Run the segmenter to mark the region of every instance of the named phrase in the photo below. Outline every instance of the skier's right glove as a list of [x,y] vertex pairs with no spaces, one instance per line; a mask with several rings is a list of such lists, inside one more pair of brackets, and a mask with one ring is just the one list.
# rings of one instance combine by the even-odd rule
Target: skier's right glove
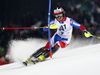
[[44,27],[43,30],[44,31],[48,31],[48,28]]
[[87,39],[88,38],[93,36],[89,31],[85,30],[83,30],[84,35]]
[[45,27],[44,25],[43,31],[48,31],[48,25],[46,25]]

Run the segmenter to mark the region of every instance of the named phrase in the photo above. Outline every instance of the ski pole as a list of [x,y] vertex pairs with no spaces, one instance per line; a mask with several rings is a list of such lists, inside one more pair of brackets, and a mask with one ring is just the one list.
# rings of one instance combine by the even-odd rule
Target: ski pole
[[96,36],[92,35],[92,37],[99,39],[100,39],[100,37],[98,36]]
[[86,34],[88,33],[84,33],[84,35],[88,38],[89,37],[93,37],[99,39],[100,39],[100,37],[93,35],[90,33]]
[[[4,30],[7,29],[38,29],[45,28],[49,28],[47,27],[13,27],[11,28],[7,27],[9,28],[3,27],[4,28],[0,28]],[[57,29],[58,26],[56,25],[52,25],[54,24],[50,25],[50,29]]]

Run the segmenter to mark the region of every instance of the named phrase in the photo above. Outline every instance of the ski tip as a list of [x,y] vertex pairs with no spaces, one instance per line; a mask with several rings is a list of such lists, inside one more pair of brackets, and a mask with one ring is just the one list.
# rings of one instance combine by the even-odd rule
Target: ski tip
[[25,62],[22,63],[26,66],[27,66],[27,63]]

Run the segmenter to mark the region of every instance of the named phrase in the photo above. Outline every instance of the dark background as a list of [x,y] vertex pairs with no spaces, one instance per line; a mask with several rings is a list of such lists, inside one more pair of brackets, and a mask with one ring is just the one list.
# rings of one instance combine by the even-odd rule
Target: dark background
[[[7,24],[12,20],[13,20],[13,23],[16,24],[20,24],[20,20],[21,16],[29,12],[32,12],[34,16],[35,17],[39,19],[40,20],[44,18],[41,16],[48,15],[47,13],[48,11],[49,0],[0,0],[0,17],[1,25],[3,26]],[[85,0],[51,0],[52,1],[51,6],[51,14],[52,12],[52,11],[55,7],[60,5],[61,6],[63,7],[64,5],[64,9],[65,8],[69,6],[66,4],[71,3],[70,5],[74,5],[76,2],[76,4],[80,2],[81,3],[83,3],[81,2]]]
[[19,20],[22,15],[26,13],[31,12],[33,13],[35,17],[40,17],[40,13],[42,16],[44,11],[44,13],[47,12],[48,8],[48,0],[0,0],[0,18],[2,25],[7,25],[5,24],[9,23],[10,19],[11,21],[12,19],[15,24],[19,24]]

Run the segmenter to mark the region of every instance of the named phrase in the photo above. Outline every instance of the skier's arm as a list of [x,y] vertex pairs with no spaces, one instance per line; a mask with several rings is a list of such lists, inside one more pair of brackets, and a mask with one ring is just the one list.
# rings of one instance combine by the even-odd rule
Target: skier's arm
[[87,38],[92,36],[92,35],[89,31],[88,32],[84,26],[78,23],[72,19],[70,19],[70,23],[72,27],[73,26],[80,29],[82,31],[83,31],[85,37]]
[[82,31],[85,30],[87,29],[82,25],[76,22],[75,20],[71,19],[70,20],[70,25],[82,30]]

